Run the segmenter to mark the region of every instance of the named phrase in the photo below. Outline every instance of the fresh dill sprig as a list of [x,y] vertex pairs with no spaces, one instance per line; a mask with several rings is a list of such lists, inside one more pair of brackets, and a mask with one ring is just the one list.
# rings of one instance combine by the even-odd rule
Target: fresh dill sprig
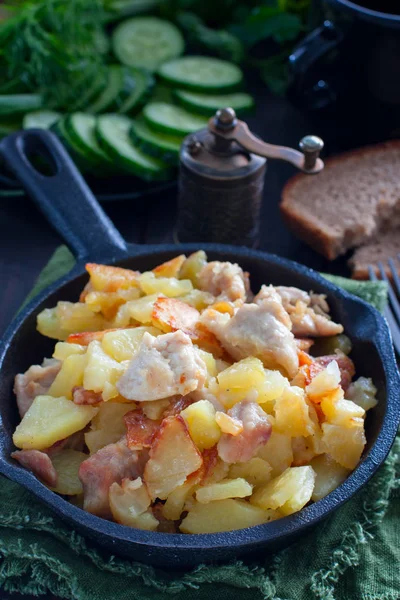
[[100,0],[30,0],[25,2],[11,5],[14,16],[0,24],[0,61],[8,79],[16,80],[22,83],[30,90],[41,93],[47,106],[66,110],[73,105],[98,77],[105,73],[104,60],[98,43],[103,33],[103,8]]

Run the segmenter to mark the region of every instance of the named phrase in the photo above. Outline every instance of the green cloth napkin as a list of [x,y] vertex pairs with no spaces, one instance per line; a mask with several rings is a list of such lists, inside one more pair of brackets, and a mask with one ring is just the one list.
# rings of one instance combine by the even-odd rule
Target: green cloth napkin
[[[68,526],[20,486],[2,477],[0,491],[0,586],[9,591],[40,595],[48,592],[73,600],[144,600],[159,599],[173,596],[175,600],[262,600],[400,600],[400,538],[399,534],[400,512],[400,439],[399,435],[388,459],[369,484],[350,501],[291,547],[271,555],[260,553],[257,559],[238,561],[216,566],[200,566],[186,573],[163,570],[107,554]],[[64,246],[56,252],[42,273],[32,295],[69,270],[73,263],[72,256]],[[358,284],[342,279],[339,284],[380,307],[385,297],[385,288],[367,283]]]

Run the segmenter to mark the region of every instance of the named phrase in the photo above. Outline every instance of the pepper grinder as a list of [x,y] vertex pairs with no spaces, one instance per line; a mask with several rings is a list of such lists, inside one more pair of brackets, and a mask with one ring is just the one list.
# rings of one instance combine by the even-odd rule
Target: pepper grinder
[[267,158],[281,159],[289,162],[305,173],[310,174],[318,174],[325,166],[319,155],[324,145],[321,139],[312,135],[304,137],[300,142],[300,151],[291,148],[268,144],[252,134],[245,122],[237,119],[233,108],[224,108],[217,111],[216,115],[209,120],[208,127],[186,137],[181,145],[178,197],[178,216],[175,238],[180,242],[209,242],[226,243],[253,247],[257,245],[259,236],[260,217]]

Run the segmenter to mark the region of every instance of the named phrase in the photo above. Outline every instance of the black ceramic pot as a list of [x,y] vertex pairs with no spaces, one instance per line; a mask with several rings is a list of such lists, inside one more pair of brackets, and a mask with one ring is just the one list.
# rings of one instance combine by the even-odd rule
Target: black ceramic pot
[[[300,108],[311,113],[317,133],[331,143],[331,151],[383,140],[400,136],[400,2],[397,15],[382,10],[395,10],[396,3],[383,0],[359,0],[359,3],[348,0],[323,0],[315,4],[312,19],[319,24],[295,49],[289,59],[290,75],[289,98]],[[380,7],[375,10],[366,7]]]

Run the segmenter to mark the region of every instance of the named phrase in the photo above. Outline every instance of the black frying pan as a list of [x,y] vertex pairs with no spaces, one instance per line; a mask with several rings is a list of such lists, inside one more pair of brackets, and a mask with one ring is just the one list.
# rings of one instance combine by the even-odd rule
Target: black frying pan
[[[254,291],[263,283],[291,285],[326,293],[336,321],[342,323],[354,346],[353,355],[358,375],[371,376],[379,388],[379,404],[368,416],[366,425],[367,445],[361,463],[341,486],[322,500],[305,508],[298,513],[271,523],[237,531],[215,534],[193,535],[166,534],[135,530],[93,516],[76,507],[50,491],[31,474],[9,458],[13,449],[12,434],[19,420],[12,388],[15,374],[51,355],[54,343],[36,332],[36,315],[46,307],[52,307],[60,300],[76,301],[87,279],[84,270],[85,261],[102,262],[145,271],[180,253],[187,253],[198,249],[198,244],[146,246],[127,245],[105,215],[59,141],[49,132],[32,130],[13,134],[1,142],[0,151],[5,161],[29,194],[67,243],[76,256],[77,263],[71,272],[39,295],[18,315],[8,329],[0,345],[0,472],[27,488],[77,530],[93,539],[113,553],[162,566],[185,567],[218,560],[225,560],[261,549],[273,551],[289,543],[338,507],[364,485],[383,462],[394,440],[400,418],[400,382],[387,323],[376,310],[333,285],[308,268],[272,255],[246,248],[206,244],[201,245],[211,259],[237,262],[250,273]],[[31,164],[30,156],[38,153],[53,165],[52,176],[41,175]],[[127,219],[135,219],[134,211],[126,214]]]

